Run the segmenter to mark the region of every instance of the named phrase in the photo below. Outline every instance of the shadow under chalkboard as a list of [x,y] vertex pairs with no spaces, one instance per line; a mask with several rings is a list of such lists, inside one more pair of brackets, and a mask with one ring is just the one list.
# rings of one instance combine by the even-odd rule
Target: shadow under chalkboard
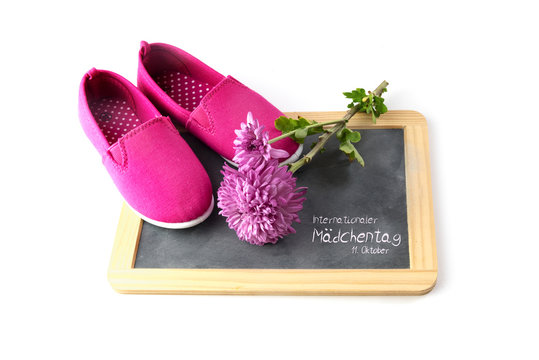
[[[225,218],[219,215],[217,207],[206,221],[192,228],[179,230],[164,229],[144,222],[141,233],[134,268],[250,269],[408,269],[410,265],[407,213],[404,147],[404,129],[361,129],[362,139],[356,146],[367,164],[364,168],[357,163],[350,163],[345,155],[340,151],[334,138],[326,145],[327,151],[316,156],[311,163],[297,172],[297,185],[308,187],[303,209],[300,213],[301,224],[292,224],[297,232],[281,239],[277,244],[260,246],[251,245],[238,239],[234,231],[228,228]],[[189,134],[182,134],[207,170],[213,185],[214,195],[217,203],[216,193],[222,178],[220,171],[224,162],[222,158]],[[309,149],[311,142],[317,140],[315,136],[307,139],[304,149]]]

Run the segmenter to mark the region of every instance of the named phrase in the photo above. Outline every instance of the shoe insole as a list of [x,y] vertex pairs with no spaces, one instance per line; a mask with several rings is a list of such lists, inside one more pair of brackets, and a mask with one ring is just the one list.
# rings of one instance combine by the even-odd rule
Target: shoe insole
[[155,77],[156,83],[180,106],[190,112],[194,110],[199,104],[202,99],[210,89],[210,84],[198,80],[188,75],[175,71],[166,71],[163,73]]
[[114,144],[118,139],[122,137],[128,132],[132,130],[141,124],[134,111],[126,103],[126,101],[119,98],[100,98],[89,103],[89,107],[99,127],[106,138],[110,145]]

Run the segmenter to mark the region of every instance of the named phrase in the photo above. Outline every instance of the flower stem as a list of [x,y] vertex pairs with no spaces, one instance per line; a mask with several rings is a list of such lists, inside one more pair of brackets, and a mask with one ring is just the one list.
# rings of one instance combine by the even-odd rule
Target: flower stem
[[[348,120],[341,119],[339,120],[331,121],[318,123],[304,127],[303,129],[308,129],[323,126],[345,122]],[[296,130],[295,130],[283,134],[268,141],[269,145],[275,142],[290,136],[294,134]]]
[[[315,127],[336,124],[319,137],[317,142],[309,152],[300,159],[293,163],[289,164],[289,170],[293,173],[304,165],[309,163],[316,154],[322,150],[331,136],[346,127],[347,122],[359,111],[363,104],[359,103],[349,109],[342,119],[333,121],[319,123],[305,127],[307,129]],[[389,84],[385,79],[372,93],[376,96],[381,96],[383,92]],[[269,141],[270,144],[277,141],[292,135],[296,131],[292,131],[270,140]]]
[[327,131],[327,132],[320,136],[318,141],[314,147],[304,156],[300,159],[293,163],[289,165],[289,171],[293,173],[303,166],[303,165],[308,164],[317,153],[322,150],[324,146],[331,136],[335,133],[344,128],[346,123],[343,121],[337,124]]
[[386,89],[389,84],[388,82],[384,80],[373,92],[376,96],[380,97],[384,89]]
[[289,170],[293,173],[304,165],[309,163],[316,154],[322,150],[324,146],[331,136],[337,132],[345,127],[347,122],[352,118],[355,113],[359,111],[361,104],[359,104],[349,109],[343,118],[337,121],[331,122],[336,124],[325,133],[319,137],[318,141],[314,147],[304,156],[300,159],[293,163],[289,164]]

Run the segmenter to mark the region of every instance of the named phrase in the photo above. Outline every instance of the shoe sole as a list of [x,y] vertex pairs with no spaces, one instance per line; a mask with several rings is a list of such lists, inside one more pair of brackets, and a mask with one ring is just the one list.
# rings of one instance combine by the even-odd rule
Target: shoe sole
[[[282,162],[279,164],[280,166],[289,164],[290,163],[294,162],[299,159],[299,158],[303,151],[303,144],[299,144],[299,146],[295,153],[287,159]],[[237,168],[239,166],[236,163],[222,156],[221,156],[223,159],[233,166]]]
[[201,223],[208,218],[213,211],[214,205],[214,198],[212,194],[212,200],[210,206],[204,213],[204,214],[197,218],[186,222],[175,223],[171,223],[163,222],[151,219],[141,214],[134,209],[128,204],[127,204],[134,213],[142,219],[147,222],[151,224],[162,228],[173,229],[184,229],[192,227],[197,225]]

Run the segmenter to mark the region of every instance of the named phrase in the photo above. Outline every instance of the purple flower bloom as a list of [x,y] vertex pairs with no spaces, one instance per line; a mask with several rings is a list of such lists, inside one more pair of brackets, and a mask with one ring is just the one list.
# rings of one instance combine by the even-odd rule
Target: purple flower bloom
[[250,169],[246,171],[236,170],[225,164],[222,173],[224,177],[218,192],[218,206],[221,210],[220,214],[226,217],[229,227],[237,232],[239,238],[252,244],[261,245],[268,243],[276,243],[282,236],[295,232],[291,225],[293,221],[300,222],[297,214],[302,208],[306,188],[295,188],[296,180],[286,167],[279,167],[278,160],[272,159],[258,169]]
[[218,206],[221,210],[220,214],[227,218],[227,222],[230,228],[236,231],[239,238],[252,244],[261,245],[268,243],[275,243],[284,236],[295,232],[291,225],[295,221],[300,222],[297,214],[302,208],[306,188],[296,188],[296,180],[286,166],[280,167],[279,162],[273,155],[279,155],[279,151],[275,152],[268,143],[268,135],[249,112],[246,124],[242,124],[242,129],[236,132],[238,137],[234,143],[236,154],[233,160],[238,163],[238,171],[225,164],[222,171],[224,177],[218,191]]
[[237,137],[234,141],[235,157],[234,155],[233,161],[241,167],[249,168],[258,167],[264,162],[268,161],[272,158],[286,158],[290,155],[285,150],[273,149],[269,143],[269,135],[267,131],[264,131],[264,126],[260,126],[257,120],[253,118],[253,117],[250,111],[247,116],[247,123],[241,123],[241,130],[235,130]]

